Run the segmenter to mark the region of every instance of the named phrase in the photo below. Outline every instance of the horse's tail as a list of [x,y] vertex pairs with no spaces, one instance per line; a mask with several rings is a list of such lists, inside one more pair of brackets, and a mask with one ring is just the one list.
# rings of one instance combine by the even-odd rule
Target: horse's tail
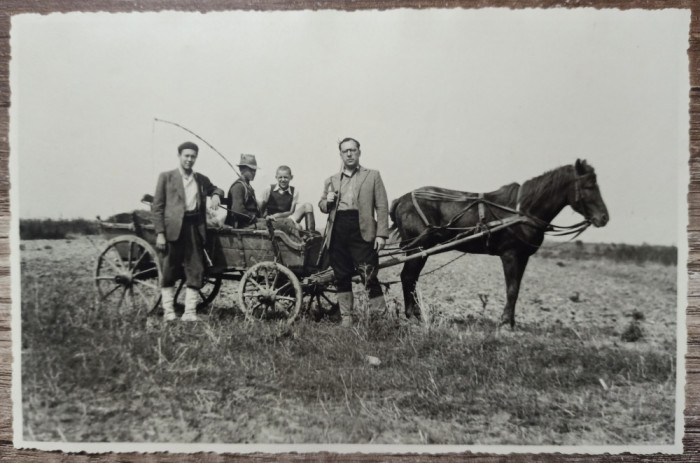
[[392,222],[392,224],[389,230],[392,231],[397,229],[396,214],[396,209],[398,205],[400,197],[399,199],[394,199],[391,204],[390,207],[389,212],[389,216]]
[[399,234],[398,225],[396,218],[396,209],[399,203],[401,198],[397,198],[392,201],[389,211],[389,216],[392,222],[392,223],[389,229],[390,234],[389,235],[388,241],[392,242],[396,240]]

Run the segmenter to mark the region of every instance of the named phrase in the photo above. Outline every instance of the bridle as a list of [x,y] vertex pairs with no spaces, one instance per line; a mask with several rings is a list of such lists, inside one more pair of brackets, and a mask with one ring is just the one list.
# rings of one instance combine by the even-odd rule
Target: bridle
[[587,222],[591,222],[588,209],[585,203],[583,203],[583,197],[581,191],[582,188],[581,185],[582,180],[596,175],[592,172],[581,175],[575,174],[574,181],[574,201],[570,204],[573,209],[583,215]]
[[[576,168],[574,165],[574,176],[573,180],[574,186],[574,198],[569,205],[577,212],[584,216],[584,220],[578,223],[568,226],[557,225],[545,221],[521,210],[521,194],[523,185],[519,186],[516,198],[516,207],[513,212],[528,219],[530,225],[539,228],[553,236],[560,236],[573,235],[571,239],[573,240],[586,230],[592,223],[588,209],[583,201],[582,188],[582,181],[596,174],[592,172],[580,175],[576,172]],[[502,206],[498,206],[503,209],[507,209]]]

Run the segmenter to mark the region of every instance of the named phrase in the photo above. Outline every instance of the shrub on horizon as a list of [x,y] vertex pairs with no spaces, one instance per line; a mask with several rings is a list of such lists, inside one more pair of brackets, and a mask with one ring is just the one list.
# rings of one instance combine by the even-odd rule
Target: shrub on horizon
[[96,221],[84,219],[70,219],[66,220],[62,219],[58,220],[50,219],[20,219],[20,239],[24,240],[45,239],[65,239],[69,234],[78,235],[93,235],[99,233],[99,227]]

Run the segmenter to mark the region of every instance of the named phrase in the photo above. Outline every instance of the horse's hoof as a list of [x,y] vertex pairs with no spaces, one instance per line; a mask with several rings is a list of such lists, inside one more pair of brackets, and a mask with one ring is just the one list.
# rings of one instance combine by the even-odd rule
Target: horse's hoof
[[406,318],[410,320],[413,317],[420,319],[421,317],[420,311],[419,310],[411,309],[406,309],[405,312]]

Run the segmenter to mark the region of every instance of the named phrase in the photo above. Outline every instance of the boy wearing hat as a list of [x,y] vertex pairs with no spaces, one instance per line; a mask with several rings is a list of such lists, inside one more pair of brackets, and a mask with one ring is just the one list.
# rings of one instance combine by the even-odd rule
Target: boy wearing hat
[[241,154],[241,158],[238,165],[241,176],[231,185],[228,196],[229,208],[225,223],[235,228],[245,228],[255,224],[257,218],[261,216],[256,199],[254,190],[250,183],[255,177],[258,167],[254,154]]
[[191,142],[184,142],[178,148],[179,167],[174,170],[160,173],[152,203],[153,221],[156,234],[156,249],[163,254],[163,277],[161,283],[161,291],[165,321],[176,320],[174,308],[175,283],[183,274],[186,282],[185,310],[181,321],[197,321],[196,308],[199,298],[199,290],[202,286],[205,266],[204,245],[206,238],[206,197],[212,197],[210,208],[216,210],[224,194],[222,190],[213,185],[207,177],[192,170],[198,155],[198,146]]

